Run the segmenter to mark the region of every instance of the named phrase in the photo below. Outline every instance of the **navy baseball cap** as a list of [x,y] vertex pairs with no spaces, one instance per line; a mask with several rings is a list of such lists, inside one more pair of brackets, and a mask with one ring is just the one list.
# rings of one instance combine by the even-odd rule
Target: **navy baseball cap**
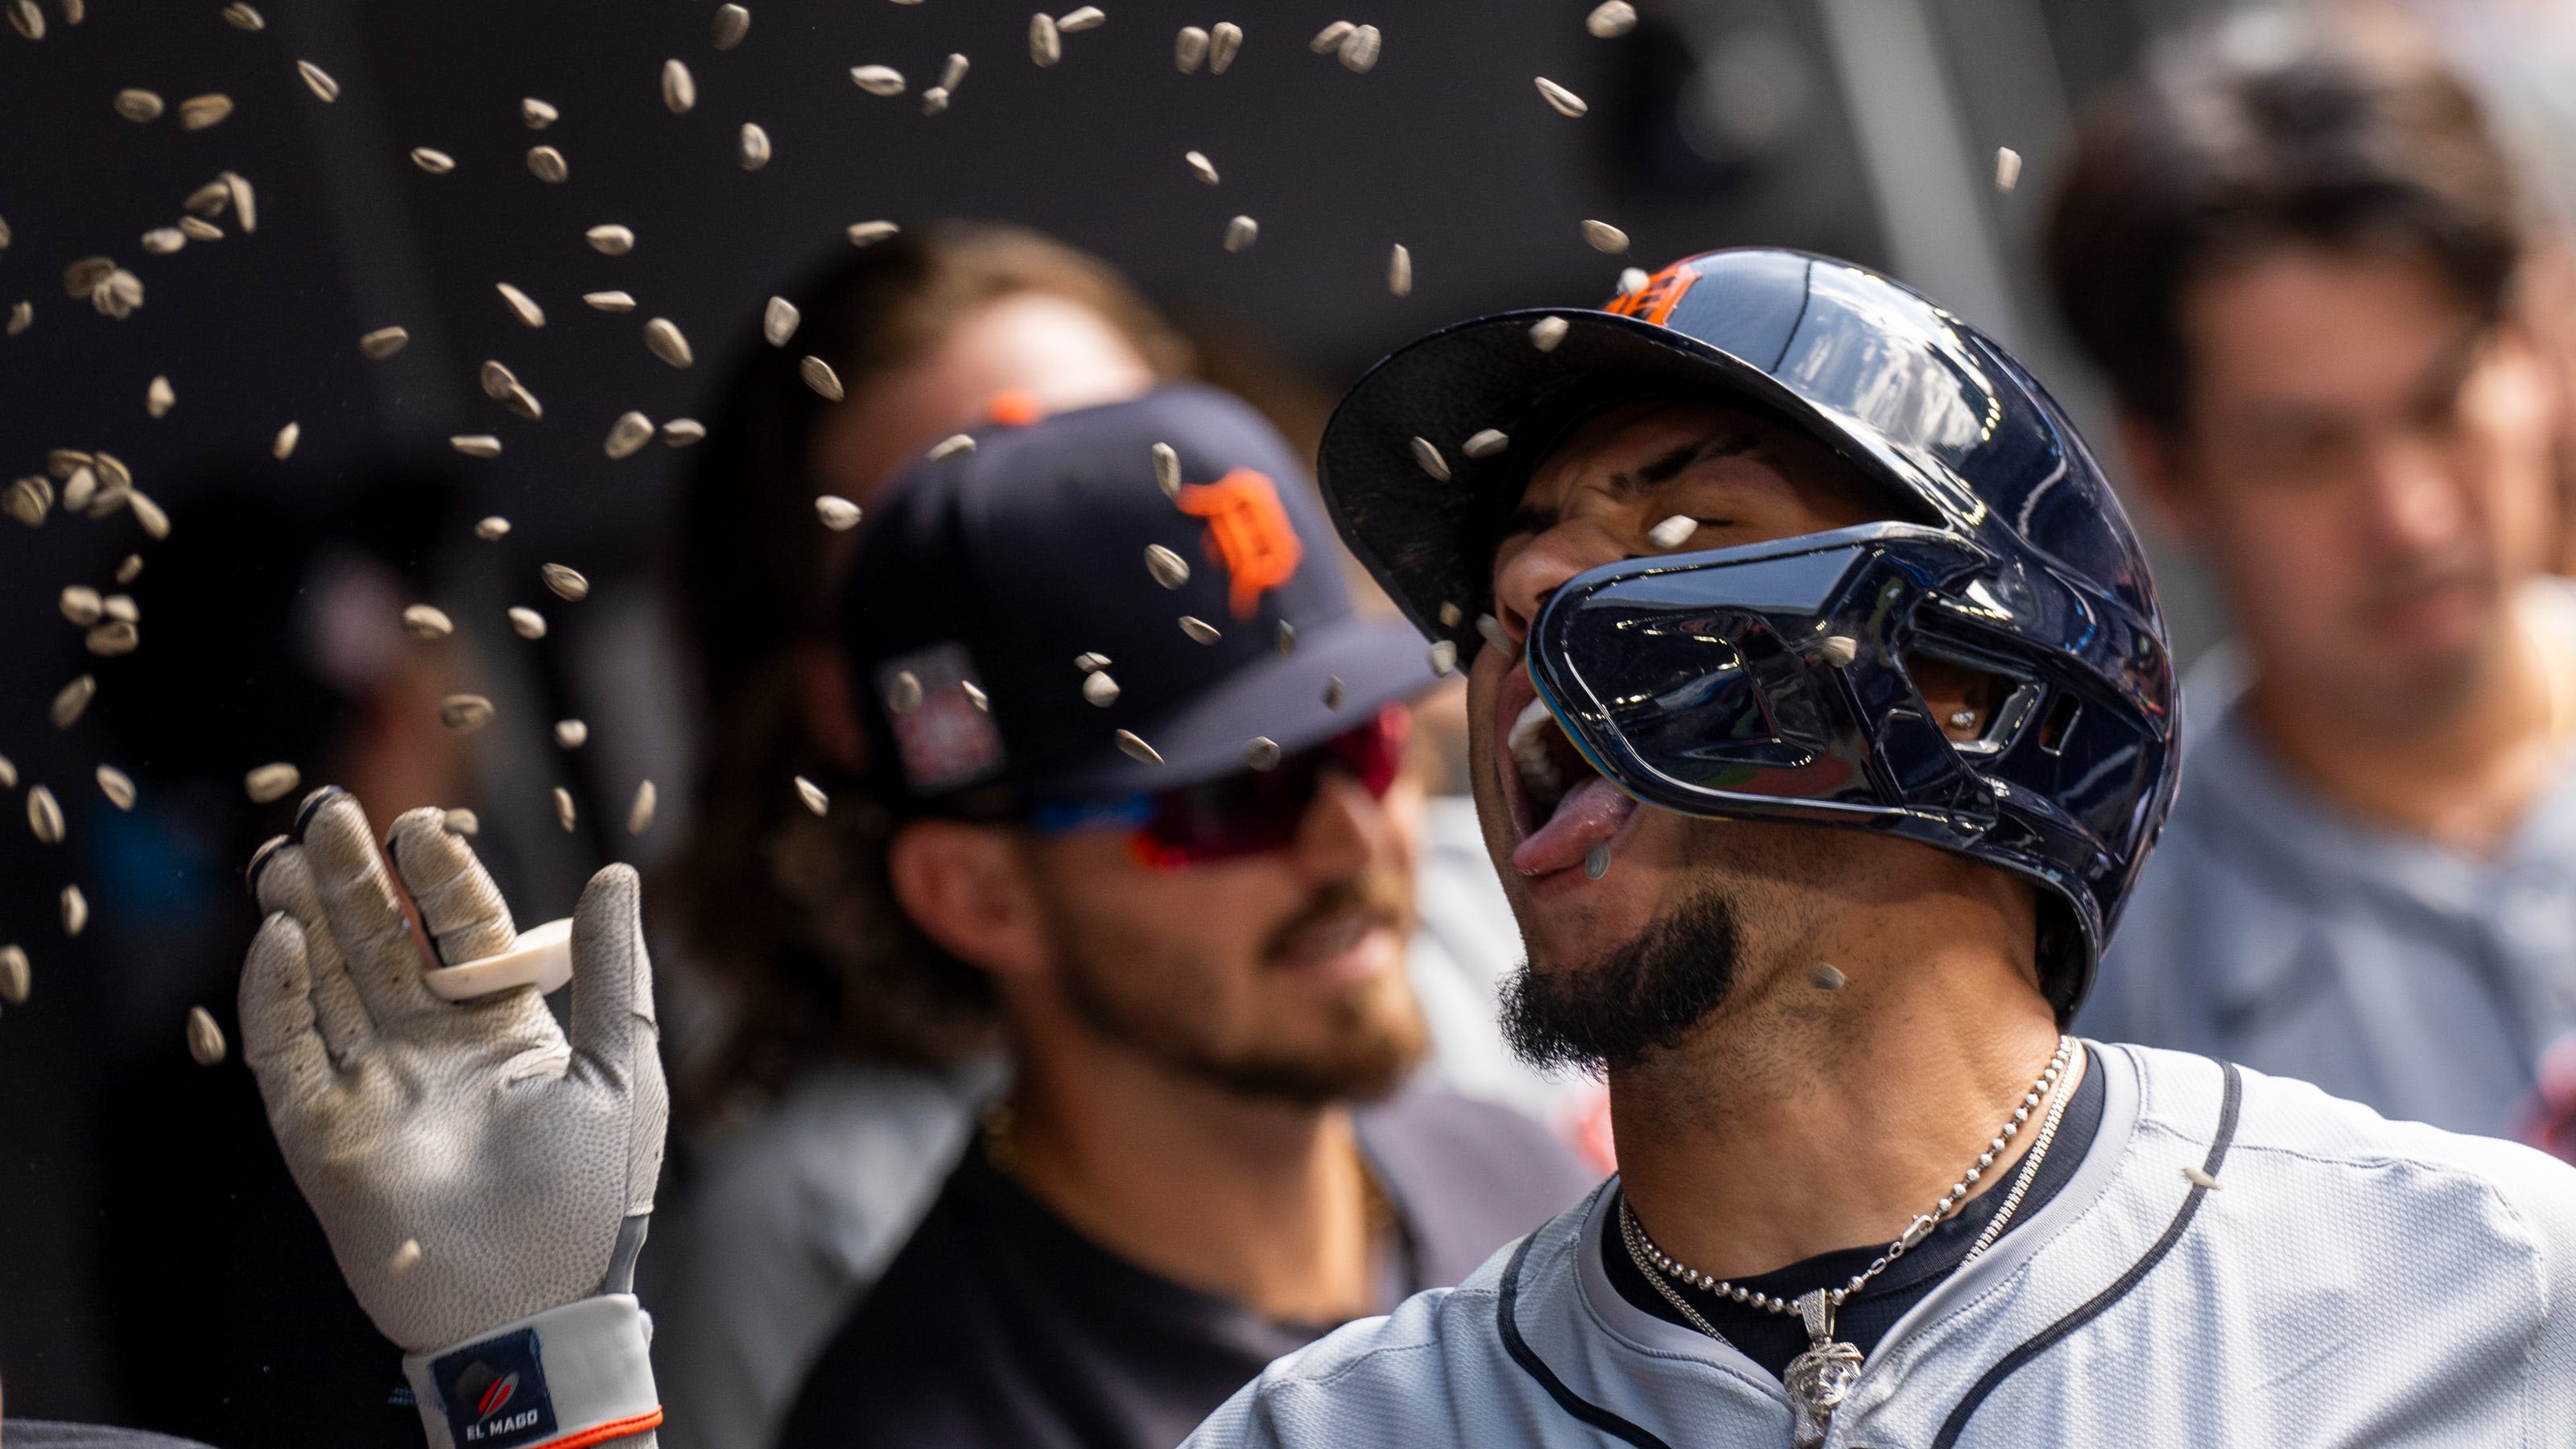
[[[868,787],[894,813],[1013,819],[1044,807],[1103,803],[1243,771],[1257,738],[1293,754],[1367,722],[1383,705],[1424,692],[1436,678],[1421,637],[1400,620],[1360,617],[1342,580],[1331,530],[1292,449],[1249,405],[1217,389],[1179,384],[1135,399],[973,433],[975,447],[917,461],[884,494],[851,563],[840,606],[841,642],[868,741]],[[1176,461],[1177,489],[1166,494],[1156,444]]]

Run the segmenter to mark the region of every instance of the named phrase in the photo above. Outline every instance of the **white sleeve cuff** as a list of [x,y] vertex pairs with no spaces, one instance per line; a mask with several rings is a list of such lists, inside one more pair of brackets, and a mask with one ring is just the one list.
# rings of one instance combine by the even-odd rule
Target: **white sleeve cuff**
[[489,1331],[463,1344],[404,1357],[404,1369],[413,1389],[431,1449],[581,1449],[653,1430],[663,1419],[649,1360],[650,1320],[632,1294],[610,1294],[576,1301]]

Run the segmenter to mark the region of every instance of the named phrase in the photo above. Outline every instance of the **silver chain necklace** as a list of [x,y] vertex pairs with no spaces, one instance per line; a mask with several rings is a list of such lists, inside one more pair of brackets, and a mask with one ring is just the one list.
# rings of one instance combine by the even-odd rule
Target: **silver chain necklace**
[[[1848,1298],[1922,1242],[1965,1201],[1967,1194],[2063,1079],[2079,1043],[2063,1033],[2049,1063],[1972,1165],[1927,1214],[1919,1215],[1869,1266],[1838,1287],[1814,1289],[1791,1300],[1764,1294],[1690,1268],[1667,1255],[1649,1237],[1623,1193],[1618,1207],[1623,1245],[1650,1285],[1698,1331],[1722,1343],[1726,1337],[1675,1290],[1667,1278],[1762,1311],[1802,1317],[1812,1346],[1790,1362],[1784,1375],[1794,1414],[1792,1449],[1816,1449],[1825,1439],[1834,1412],[1858,1378],[1864,1356],[1855,1344],[1834,1340],[1834,1315]],[[2054,1137],[2069,1094],[2056,1093],[2010,1192],[1962,1261],[1962,1268],[1992,1245],[2021,1203]]]

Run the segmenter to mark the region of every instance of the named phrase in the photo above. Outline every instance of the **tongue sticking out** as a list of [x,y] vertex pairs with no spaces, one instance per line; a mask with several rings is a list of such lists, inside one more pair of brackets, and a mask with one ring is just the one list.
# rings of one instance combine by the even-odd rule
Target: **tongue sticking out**
[[1526,876],[1542,875],[1580,865],[1593,846],[1608,841],[1636,808],[1636,802],[1604,778],[1596,776],[1581,782],[1560,801],[1549,820],[1520,843],[1512,855],[1512,865]]

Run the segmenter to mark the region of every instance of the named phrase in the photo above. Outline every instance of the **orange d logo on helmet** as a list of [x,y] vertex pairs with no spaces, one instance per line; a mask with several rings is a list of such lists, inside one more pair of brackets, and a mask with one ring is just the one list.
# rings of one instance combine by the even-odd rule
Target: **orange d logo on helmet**
[[1635,291],[1616,297],[1603,309],[1616,314],[1638,317],[1658,325],[1665,325],[1682,296],[1699,280],[1699,272],[1688,268],[1687,261],[1668,266],[1652,275],[1646,283]]
[[1229,574],[1229,607],[1238,622],[1255,616],[1262,593],[1283,586],[1292,578],[1302,558],[1302,544],[1269,477],[1249,468],[1237,467],[1212,484],[1182,486],[1174,500],[1181,511],[1207,520],[1206,550]]

